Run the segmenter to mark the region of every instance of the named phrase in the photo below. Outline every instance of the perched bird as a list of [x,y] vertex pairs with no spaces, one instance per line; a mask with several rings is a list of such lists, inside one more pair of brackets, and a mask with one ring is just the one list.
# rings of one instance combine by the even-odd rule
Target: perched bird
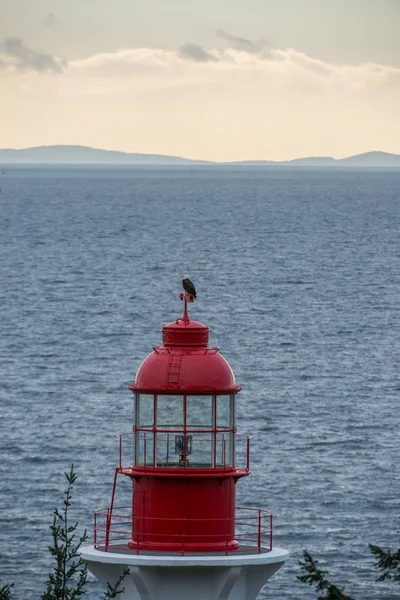
[[186,293],[194,298],[196,298],[196,291],[194,285],[191,280],[190,280],[186,274],[181,274],[182,282],[183,289],[184,289]]

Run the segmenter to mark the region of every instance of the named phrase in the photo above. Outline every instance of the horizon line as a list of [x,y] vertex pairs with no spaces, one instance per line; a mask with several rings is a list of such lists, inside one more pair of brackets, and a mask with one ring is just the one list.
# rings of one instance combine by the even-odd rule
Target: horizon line
[[[360,157],[364,157],[372,154],[379,155],[387,155],[400,158],[400,153],[390,152],[383,150],[369,150],[355,154],[347,155],[341,157],[337,157],[329,155],[309,155],[280,160],[276,159],[257,158],[249,159],[217,160],[190,158],[175,154],[165,154],[154,152],[139,152],[101,148],[79,144],[43,144],[45,145],[30,146],[15,148],[0,148],[0,152],[24,152],[49,149],[55,148],[60,149],[77,149],[90,150],[96,152],[113,153],[128,156],[157,157],[168,159],[174,159],[191,162],[204,163],[218,165],[244,163],[266,163],[283,164],[305,160],[339,161]],[[49,162],[46,164],[59,164],[60,160],[53,163]],[[78,162],[73,164],[82,164],[82,160]]]

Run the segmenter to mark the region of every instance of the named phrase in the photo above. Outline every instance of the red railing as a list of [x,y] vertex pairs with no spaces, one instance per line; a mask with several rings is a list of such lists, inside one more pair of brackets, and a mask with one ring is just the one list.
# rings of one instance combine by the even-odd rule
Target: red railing
[[[119,469],[128,469],[134,466],[146,469],[176,467],[183,470],[197,468],[229,470],[236,466],[237,460],[244,464],[241,468],[247,472],[250,472],[250,446],[251,436],[239,435],[229,432],[220,431],[213,433],[196,430],[184,433],[180,430],[154,431],[136,430],[135,433],[119,434]],[[182,438],[183,453],[179,456],[176,452],[175,441],[177,437]]]
[[[142,554],[147,552],[138,547],[134,550],[129,550],[128,543],[134,535],[133,526],[134,521],[137,527],[141,524],[137,522],[150,520],[159,522],[174,521],[182,523],[182,519],[175,519],[144,517],[142,519],[132,518],[132,506],[114,507],[111,515],[111,508],[98,509],[94,514],[94,545],[96,549],[107,551],[129,551],[136,554]],[[227,548],[224,554],[251,553],[260,553],[272,550],[272,513],[262,509],[243,507],[236,507],[237,515],[234,520],[235,530],[235,539],[239,544],[239,549],[232,551],[227,550],[230,540],[226,539]],[[172,542],[179,547],[180,554],[184,555],[192,552],[186,549],[185,533],[166,534],[166,541]],[[217,524],[227,519],[184,519],[185,523],[189,526],[194,523],[198,524],[202,521],[208,525],[207,530],[213,521]],[[151,534],[148,534],[148,541],[151,541]],[[161,533],[157,533],[158,540]],[[211,534],[207,533],[207,539]]]

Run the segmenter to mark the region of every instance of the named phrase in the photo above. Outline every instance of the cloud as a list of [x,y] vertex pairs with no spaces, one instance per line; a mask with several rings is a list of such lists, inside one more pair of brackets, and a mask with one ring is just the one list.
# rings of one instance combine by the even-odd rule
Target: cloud
[[220,29],[216,31],[216,35],[221,38],[222,38],[231,43],[233,48],[237,48],[242,49],[249,51],[254,51],[254,43],[249,40],[240,37],[234,36]]
[[232,48],[243,50],[249,52],[260,52],[266,48],[271,48],[276,47],[267,39],[262,39],[257,42],[253,42],[245,38],[235,36],[221,29],[216,31],[217,37],[224,39],[230,43]]
[[56,23],[56,18],[54,14],[55,13],[49,12],[46,16],[45,21],[44,19],[44,24],[49,27],[53,27]]
[[143,82],[150,82],[164,86],[170,81],[175,85],[177,81],[182,85],[189,81],[223,81],[224,73],[237,78],[252,77],[252,87],[267,82],[270,87],[287,85],[294,86],[299,82],[303,85],[312,85],[342,87],[346,89],[399,83],[400,69],[388,66],[369,63],[358,65],[342,65],[328,62],[315,58],[291,48],[283,49],[272,48],[266,55],[233,48],[218,50],[187,43],[177,51],[152,48],[122,49],[112,53],[104,53],[68,62],[68,72],[81,76],[121,79],[125,77],[124,86],[137,85],[141,76]]
[[201,62],[216,61],[217,59],[214,55],[203,47],[199,45],[191,43],[185,43],[179,50],[179,55],[184,58],[192,60],[197,62]]
[[[60,73],[66,66],[66,62],[62,59],[58,58],[51,54],[33,50],[26,46],[21,38],[7,37],[1,47],[2,53],[9,59],[12,59],[11,62],[18,70],[34,70],[38,72],[51,72]],[[10,60],[6,61],[10,64]]]
[[17,66],[16,49],[12,55],[0,51],[3,68],[0,74],[0,128],[3,145],[18,146],[59,143],[79,144],[141,152],[173,154],[216,160],[265,159],[283,159],[307,155],[325,155],[344,156],[376,148],[399,153],[400,125],[398,111],[400,92],[400,69],[380,64],[341,64],[321,60],[291,48],[272,48],[267,54],[233,47],[233,42],[223,49],[189,45],[177,50],[157,48],[126,48],[69,61],[59,76],[38,77],[37,68]]

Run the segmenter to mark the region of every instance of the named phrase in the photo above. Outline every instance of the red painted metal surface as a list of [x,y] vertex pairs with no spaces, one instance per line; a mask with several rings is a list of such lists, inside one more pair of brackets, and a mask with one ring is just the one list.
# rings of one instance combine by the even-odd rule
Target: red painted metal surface
[[[187,298],[184,297],[185,308],[183,318],[163,327],[163,346],[153,347],[153,352],[144,360],[139,368],[133,385],[128,387],[134,392],[144,393],[148,391],[167,393],[175,393],[179,391],[206,393],[237,393],[241,388],[236,385],[234,374],[228,363],[219,353],[218,348],[208,346],[208,339],[209,331],[208,327],[198,322],[190,320],[187,314]],[[177,366],[179,362],[179,370]]]
[[[188,543],[186,531],[179,531],[178,527],[173,527],[173,520],[164,518],[144,517],[142,522],[136,517],[131,506],[114,507],[112,519],[109,507],[95,511],[94,517],[95,525],[94,531],[95,545],[97,549],[107,551],[129,551],[129,543],[132,537],[142,535],[142,530],[149,529],[143,522],[150,519],[153,523],[152,527],[157,530],[156,537],[160,537],[160,531],[165,531],[165,543],[174,547],[172,551],[184,555],[193,553]],[[225,554],[242,552],[249,553],[260,553],[272,549],[272,514],[268,511],[255,508],[241,507],[236,507],[234,519],[227,524],[225,520],[212,517],[204,521],[198,518],[188,519],[187,526],[200,531],[211,522],[213,526],[212,530],[216,532],[214,537],[219,538],[221,528],[226,527],[229,531],[234,530],[237,547],[232,551],[229,547],[229,536],[224,544],[220,544],[218,552]],[[136,555],[151,552],[146,545],[137,544],[134,548]],[[149,546],[151,546],[152,534],[148,533]],[[213,534],[205,533],[204,538],[212,538]],[[169,526],[173,531],[166,531]]]
[[[211,348],[206,346],[202,349],[186,347],[182,349],[177,347],[169,348],[164,345],[155,349],[143,362],[139,368],[134,384],[128,388],[139,393],[154,392],[173,393],[180,392],[219,393],[238,392],[241,388],[236,385],[233,373],[228,363],[219,352],[217,348]],[[180,363],[179,380],[173,382],[169,380],[171,361],[171,356],[179,356]]]
[[[229,365],[216,348],[208,347],[208,327],[190,319],[187,310],[187,305],[192,299],[181,294],[184,305],[184,316],[163,328],[163,345],[155,348],[143,362],[130,389],[135,393],[135,419],[132,435],[120,436],[119,463],[115,473],[111,507],[95,514],[95,546],[107,550],[123,541],[123,550],[132,552],[227,553],[241,551],[241,545],[250,546],[260,552],[264,535],[269,535],[269,548],[272,548],[272,516],[268,512],[257,509],[237,517],[235,510],[235,494],[237,480],[250,474],[250,437],[237,435],[235,420],[235,398],[240,388]],[[130,477],[132,484],[132,505],[124,517],[114,505],[118,475]],[[126,445],[131,450],[126,464]],[[235,466],[238,455],[243,466]]]
[[227,549],[231,551],[238,549],[238,543],[235,539],[235,482],[232,477],[218,478],[214,477],[202,478],[187,475],[186,477],[178,477],[162,478],[155,476],[137,477],[133,478],[134,497],[141,500],[135,502],[133,520],[133,536],[127,546],[132,549],[139,548],[156,551],[176,551],[177,542],[180,546],[182,541],[176,541],[176,535],[184,536],[186,551],[197,552],[215,552]]

